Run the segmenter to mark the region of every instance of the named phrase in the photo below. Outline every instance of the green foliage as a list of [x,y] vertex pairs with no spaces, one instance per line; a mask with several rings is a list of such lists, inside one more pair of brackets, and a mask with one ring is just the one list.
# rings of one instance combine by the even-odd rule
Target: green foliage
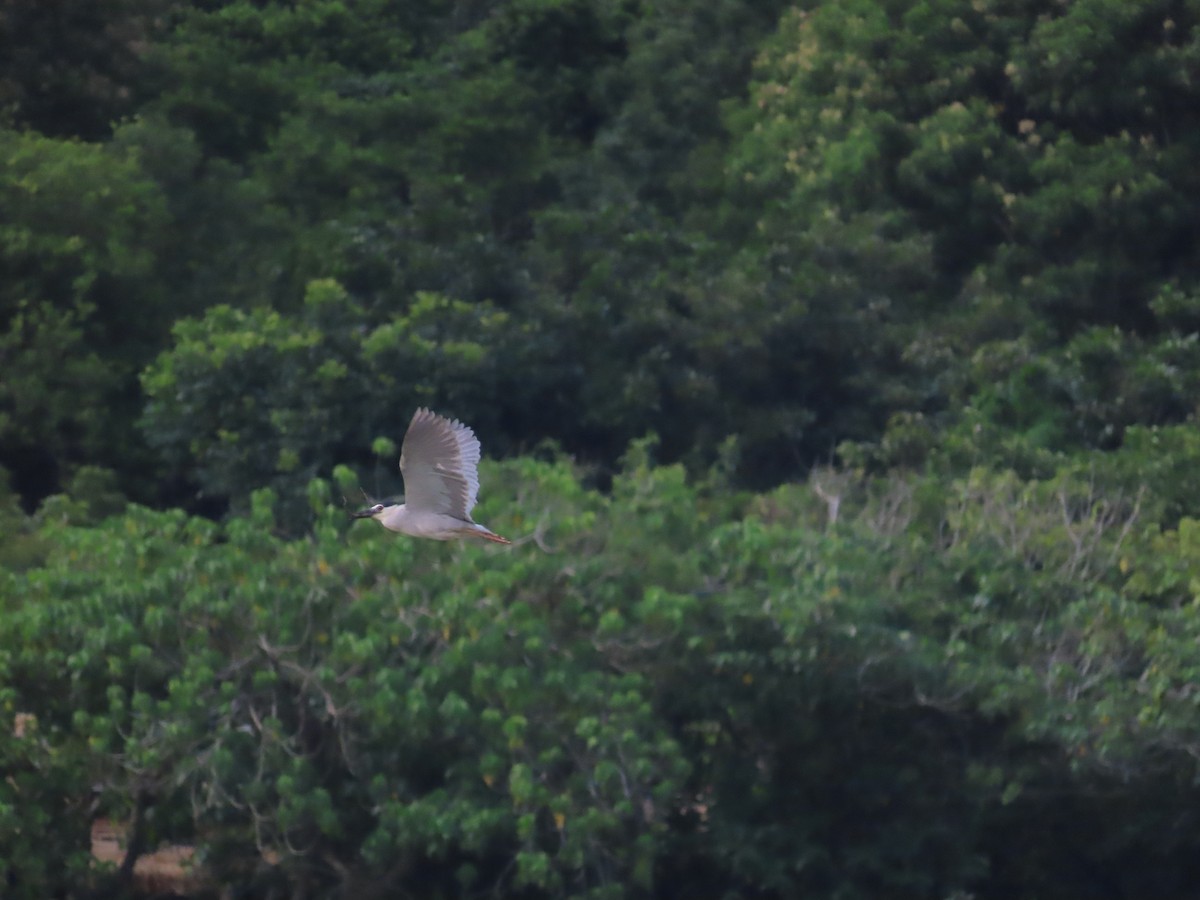
[[[574,452],[610,466],[631,439],[652,429],[663,433],[666,453],[704,467],[723,439],[755,414],[734,417],[721,390],[733,364],[712,384],[705,331],[728,322],[690,323],[683,283],[694,255],[674,219],[697,187],[686,172],[689,154],[704,145],[703,177],[712,190],[714,143],[722,134],[718,103],[740,92],[758,35],[772,26],[771,11],[727,2],[699,15],[670,7],[573,3],[508,3],[487,16],[373,3],[352,28],[332,3],[294,11],[290,5],[232,3],[184,14],[161,51],[175,79],[151,105],[157,115],[191,128],[204,152],[244,167],[243,184],[265,190],[263,212],[249,216],[272,225],[251,235],[294,281],[254,282],[279,311],[293,308],[308,280],[334,277],[355,297],[374,326],[422,292],[470,304],[491,303],[511,316],[515,339],[490,350],[505,364],[471,388],[482,399],[454,412],[466,416],[473,406],[493,410],[501,428],[491,445],[499,450],[549,436]],[[788,410],[788,437],[774,439],[768,466],[776,467],[808,412]],[[750,399],[769,378],[773,397],[790,381],[769,367],[741,393]],[[246,291],[246,279],[216,275],[221,291]],[[773,420],[755,423],[754,444],[775,429]],[[407,34],[412,45],[379,48]],[[681,260],[669,274],[662,265],[675,255]]]
[[[87,863],[86,829],[94,812],[135,821],[135,845],[192,840],[222,889],[259,895],[929,896],[1183,896],[1195,882],[1197,557],[1200,512],[1196,260],[1196,4],[1192,1],[852,0],[822,4],[512,0],[496,4],[238,0],[167,6],[139,1],[105,5],[9,3],[0,17],[0,187],[0,464],[14,476],[0,496],[0,861],[7,897],[119,891]],[[396,447],[415,406],[430,405],[476,427],[490,456],[555,446],[550,463],[517,458],[485,470],[482,518],[520,540],[513,549],[406,542],[344,515],[351,497],[397,490]],[[161,508],[175,502],[225,516],[220,523]]]
[[148,345],[160,339],[171,311],[158,306],[153,275],[155,236],[167,219],[158,188],[142,172],[135,152],[0,130],[0,204],[7,210],[0,234],[0,355],[5,360],[5,377],[0,385],[0,458],[23,483],[27,478],[45,492],[82,462],[128,466],[136,456],[131,433],[134,376]]
[[[906,6],[872,0],[806,9],[726,0],[698,9],[670,3],[508,2],[486,11],[452,4],[255,3],[236,1],[161,9],[141,3],[118,4],[87,34],[88,13],[64,7],[64,81],[44,81],[36,104],[29,72],[0,71],[17,123],[34,130],[6,134],[6,298],[0,297],[0,339],[14,375],[0,404],[0,453],[28,504],[65,486],[81,463],[113,468],[124,490],[143,499],[178,503],[189,491],[178,478],[160,480],[131,427],[141,400],[131,376],[170,347],[169,324],[224,304],[253,323],[270,309],[303,336],[305,285],[334,278],[353,299],[354,327],[380,328],[433,295],[456,332],[463,318],[506,315],[505,333],[481,343],[487,364],[462,360],[432,394],[491,419],[481,424],[498,452],[547,438],[608,470],[638,435],[659,432],[663,457],[704,472],[729,434],[739,436],[740,483],[766,488],[848,442],[893,444],[908,466],[937,457],[937,435],[979,426],[1040,455],[1119,446],[1126,428],[1181,423],[1192,413],[1195,279],[1189,246],[1197,133],[1189,69],[1194,16],[1187,4],[996,4],[941,0]],[[172,465],[202,470],[206,491],[245,493],[276,467],[292,468],[299,482],[365,450],[365,442],[310,430],[315,448],[273,448],[271,461],[190,459],[172,437]],[[64,142],[57,114],[90,91],[106,97],[119,121],[79,131],[104,143]],[[336,392],[316,390],[314,421],[337,421]],[[889,432],[889,422],[928,425],[927,434]],[[991,457],[998,465],[1023,464],[1012,447]],[[39,20],[36,9],[13,8],[11,22]]]
[[[838,439],[867,436],[896,414],[933,413],[952,423],[966,404],[1003,430],[1016,429],[1042,447],[1116,446],[1126,425],[1180,422],[1194,410],[1187,393],[1194,362],[1186,359],[1195,323],[1161,315],[1195,291],[1185,231],[1196,190],[1187,150],[1200,142],[1187,74],[1194,15],[1167,4],[1131,6],[1108,3],[997,5],[944,0],[905,7],[875,2],[827,5],[786,15],[759,62],[750,105],[731,107],[730,120],[740,139],[731,152],[731,196],[759,210],[748,232],[751,248],[734,270],[756,288],[790,277],[791,294],[816,311],[825,296],[835,296],[839,311],[878,310],[850,328],[803,311],[797,325],[821,349],[852,333],[865,349],[824,366],[837,387],[865,380],[876,388],[879,411],[864,430],[837,409],[819,411],[817,422],[832,421]],[[1012,358],[1014,367],[1000,373],[971,371],[978,359]],[[849,409],[860,416],[873,400],[853,397]],[[811,259],[824,271],[816,275],[804,271]]]
[[[411,409],[426,404],[453,410],[485,432],[495,417],[480,386],[501,375],[508,318],[484,305],[472,306],[430,294],[419,294],[405,313],[393,315],[370,331],[363,330],[364,309],[333,280],[311,282],[300,314],[290,317],[265,309],[246,312],[222,305],[214,307],[200,320],[183,320],[175,326],[175,346],[144,373],[143,384],[149,403],[142,422],[146,437],[176,469],[195,481],[204,496],[231,500],[242,510],[256,486],[271,486],[282,499],[292,530],[308,520],[292,518],[308,506],[302,500],[307,482],[342,458],[352,458],[379,436],[401,438]],[[395,457],[386,463],[394,471]]]
[[0,547],[0,568],[16,570],[21,570],[43,561],[44,545],[35,533],[34,524],[20,507],[19,498],[11,489],[8,472],[0,467],[0,532],[6,537]]
[[[499,891],[529,896],[697,893],[949,896],[958,893],[1078,896],[1097,872],[1181,890],[1191,848],[1173,842],[1174,817],[1195,800],[1193,678],[1196,522],[1165,530],[1142,518],[1152,501],[1067,471],[1041,482],[981,469],[951,483],[824,474],[819,496],[845,500],[823,531],[817,499],[788,488],[758,499],[749,511],[689,485],[680,467],[653,468],[644,445],[632,453],[608,498],[582,488],[568,465],[519,461],[486,470],[485,519],[529,541],[510,550],[402,541],[368,523],[352,525],[321,480],[308,487],[316,522],[304,537],[278,537],[272,492],[256,492],[247,514],[224,525],[134,506],[94,527],[74,524],[67,500],[42,515],[45,563],[5,578],[0,651],[4,708],[21,726],[0,736],[11,779],[0,787],[0,854],[19,897],[79,883],[87,829],[59,830],[33,854],[26,841],[50,811],[84,822],[88,805],[120,818],[139,806],[145,839],[196,841],[218,882],[319,893]],[[1086,812],[1083,844],[1055,841],[1062,806]],[[1141,855],[1145,840],[1162,840],[1151,875]],[[1119,811],[1142,804],[1138,829],[1125,831]],[[1090,871],[1076,874],[1072,854],[1082,854]]]
[[[153,264],[153,236],[166,220],[163,202],[155,184],[143,174],[137,155],[126,150],[5,131],[0,133],[0,153],[4,159],[0,191],[7,214],[0,236],[0,257],[6,276],[0,309],[8,316],[19,302],[46,301],[61,310],[86,302],[120,302],[117,285],[143,277]],[[134,320],[123,324],[135,331],[142,323]],[[118,336],[101,330],[98,335],[117,341]],[[106,322],[109,331],[115,330],[112,322]]]
[[7,4],[0,22],[0,123],[56,137],[100,138],[108,134],[114,121],[130,113],[141,98],[138,88],[147,72],[139,49],[159,31],[161,4],[153,0],[118,0],[100,5],[80,0],[66,0],[53,5],[20,0]]

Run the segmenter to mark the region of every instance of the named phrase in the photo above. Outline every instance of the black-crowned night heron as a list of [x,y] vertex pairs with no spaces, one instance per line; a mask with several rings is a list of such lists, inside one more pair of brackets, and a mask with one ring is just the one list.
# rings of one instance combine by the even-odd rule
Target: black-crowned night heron
[[468,426],[421,408],[414,414],[404,439],[399,463],[405,486],[405,503],[396,505],[376,504],[353,514],[355,518],[373,518],[389,530],[417,537],[445,540],[472,537],[510,545],[509,540],[474,522],[470,513],[476,502],[479,486],[477,467],[480,457],[480,443]]

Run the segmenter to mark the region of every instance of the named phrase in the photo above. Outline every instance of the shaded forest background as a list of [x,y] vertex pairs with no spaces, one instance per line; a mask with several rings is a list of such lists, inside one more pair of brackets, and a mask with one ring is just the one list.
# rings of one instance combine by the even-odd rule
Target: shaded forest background
[[[97,814],[130,822],[132,857],[162,841],[195,842],[212,878],[249,896],[509,896],[1130,897],[1186,895],[1200,870],[1200,520],[1200,3],[1195,0],[840,0],[833,2],[250,0],[60,0],[0,5],[0,699],[0,870],[13,897],[122,895],[130,873],[88,866],[87,827]],[[346,520],[346,497],[398,493],[397,441],[418,404],[470,422],[488,454],[480,519],[522,542],[510,552],[406,542]]]

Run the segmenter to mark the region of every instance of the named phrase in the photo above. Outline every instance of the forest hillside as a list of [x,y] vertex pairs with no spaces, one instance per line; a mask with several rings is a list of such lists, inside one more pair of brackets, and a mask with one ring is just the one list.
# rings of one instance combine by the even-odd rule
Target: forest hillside
[[[196,848],[196,897],[511,897],[1132,898],[1188,895],[1200,868],[1200,0],[711,0],[191,0],[15,0],[0,7],[0,896],[130,897],[134,859],[166,843]],[[409,417],[422,405],[470,423],[484,444],[479,520],[515,540],[512,548],[410,541],[347,515],[363,498],[401,496],[398,450]],[[125,866],[95,864],[87,835],[99,818],[126,828]]]

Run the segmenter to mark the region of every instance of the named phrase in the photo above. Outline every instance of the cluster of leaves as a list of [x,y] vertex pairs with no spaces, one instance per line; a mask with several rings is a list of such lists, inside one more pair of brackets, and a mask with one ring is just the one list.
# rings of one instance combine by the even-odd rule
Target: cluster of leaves
[[[514,0],[496,3],[305,0],[40,4],[17,0],[0,14],[0,228],[0,710],[0,863],[7,895],[43,897],[103,884],[87,863],[86,824],[97,810],[132,822],[132,855],[161,839],[194,841],[214,878],[264,896],[501,893],[508,895],[1018,896],[1181,895],[1194,880],[1197,546],[1200,511],[1198,213],[1197,0],[849,0],[837,3]],[[511,550],[397,542],[367,525],[348,530],[343,497],[395,487],[396,440],[411,409],[423,403],[471,422],[497,456],[556,442],[612,493],[592,493],[568,464],[515,459],[489,471],[485,522],[528,540]],[[792,480],[836,451],[846,467],[753,498],[736,492]],[[666,468],[652,468],[634,440],[653,432]]]
[[[915,5],[876,0],[802,7],[728,0],[704,8],[583,0],[515,0],[488,8],[456,3],[226,2],[160,8],[155,0],[124,0],[99,32],[76,3],[64,8],[62,72],[38,81],[45,66],[0,69],[11,127],[0,134],[0,192],[8,215],[0,240],[0,354],[13,374],[0,389],[0,457],[30,507],[88,464],[112,467],[127,494],[154,504],[249,495],[270,466],[246,453],[210,458],[212,418],[169,405],[162,390],[276,398],[286,368],[222,366],[222,340],[277,314],[265,343],[304,341],[314,325],[303,301],[312,284],[335,280],[347,294],[346,329],[425,317],[426,296],[504,313],[508,325],[464,334],[458,314],[439,341],[477,344],[477,365],[405,369],[400,392],[378,380],[365,406],[399,406],[417,395],[460,404],[457,415],[481,416],[492,445],[503,451],[551,437],[573,454],[611,467],[632,438],[659,432],[664,456],[703,472],[729,434],[739,435],[742,484],[769,487],[828,457],[841,441],[890,441],[899,452],[877,456],[884,467],[924,462],[947,429],[981,421],[1050,451],[1119,447],[1127,427],[1182,422],[1194,411],[1198,285],[1191,228],[1200,191],[1192,163],[1200,144],[1192,77],[1199,12],[1192,3],[930,1]],[[278,438],[317,461],[369,459],[352,432],[277,421]],[[343,418],[341,391],[317,390],[307,403],[319,423]],[[80,94],[108,103],[112,128],[72,119]],[[139,420],[139,373],[152,364],[153,412]],[[17,3],[10,22],[36,24],[39,11]],[[155,468],[147,442],[167,448],[168,472]],[[305,468],[288,453],[269,464]]]
[[1182,421],[1194,411],[1195,253],[1189,225],[1196,188],[1194,168],[1181,163],[1200,138],[1200,121],[1186,101],[1198,10],[1194,4],[1089,2],[1022,4],[942,0],[914,5],[877,2],[826,5],[789,13],[768,42],[753,85],[753,104],[735,113],[742,137],[731,151],[732,166],[755,213],[756,260],[766,284],[804,297],[816,283],[828,282],[829,320],[813,319],[819,345],[838,347],[854,340],[839,357],[848,383],[867,375],[892,376],[888,390],[873,382],[873,396],[855,406],[908,427],[913,413],[934,417],[937,424],[957,423],[963,406],[1000,428],[1021,432],[1049,450],[1118,446],[1126,426]]
[[[295,314],[310,282],[334,278],[348,290],[369,328],[408,314],[425,293],[512,312],[527,355],[514,359],[506,342],[485,346],[493,367],[504,362],[525,390],[514,395],[481,372],[471,391],[488,397],[508,446],[551,436],[594,459],[611,462],[671,401],[662,382],[671,378],[659,274],[664,252],[683,247],[656,210],[695,188],[681,173],[690,150],[721,133],[718,102],[741,91],[757,39],[772,26],[774,4],[722,3],[701,13],[632,3],[518,2],[487,9],[461,4],[252,3],[241,1],[163,7],[155,0],[112,4],[103,25],[76,4],[66,4],[54,38],[31,40],[26,56],[59,64],[51,79],[41,63],[0,69],[5,122],[0,178],[10,225],[0,253],[8,294],[0,298],[4,367],[23,373],[0,397],[0,456],[29,505],[66,484],[79,465],[108,465],[130,495],[156,504],[178,502],[181,489],[210,496],[248,493],[260,467],[241,469],[234,485],[200,458],[182,485],[149,465],[138,421],[138,373],[162,350],[194,355],[193,329],[170,335],[172,321],[222,303],[252,319],[264,308]],[[108,123],[83,122],[72,112],[88,92],[113,96]],[[26,40],[14,30],[45,21],[35,4],[16,4],[0,21],[15,43]],[[411,387],[434,396],[453,394],[434,371],[420,371]],[[229,380],[225,392],[250,394],[270,386]],[[343,448],[328,443],[313,452],[336,459]]]
[[[407,412],[422,404],[456,411],[486,435],[494,428],[496,412],[489,409],[478,385],[512,381],[512,374],[498,370],[497,347],[511,346],[507,316],[486,304],[471,305],[432,294],[419,294],[403,315],[394,315],[367,331],[365,310],[333,280],[310,283],[302,309],[289,317],[265,308],[244,312],[224,304],[211,308],[201,320],[184,319],[174,328],[175,350],[159,358],[142,376],[148,402],[142,421],[150,442],[177,473],[190,469],[207,491],[219,497],[247,497],[252,485],[270,487],[289,501],[287,510],[305,522],[311,515],[304,500],[305,485],[319,473],[329,473],[337,460],[354,456],[377,437],[403,429]],[[383,439],[381,455],[389,470],[395,470],[397,453],[391,440]]]
[[950,483],[822,472],[817,494],[797,486],[754,498],[687,483],[681,467],[655,468],[636,450],[608,496],[583,488],[569,464],[520,461],[487,469],[486,521],[526,541],[509,550],[405,541],[348,520],[330,493],[354,486],[350,470],[307,489],[316,524],[300,539],[278,534],[271,491],[226,524],[138,507],[89,527],[87,506],[62,496],[44,505],[37,524],[45,559],[22,572],[6,570],[0,614],[0,704],[16,726],[0,732],[0,858],[14,896],[39,897],[110,876],[87,870],[87,822],[93,810],[133,820],[137,848],[168,840],[196,842],[209,877],[263,891],[356,896],[491,890],[527,897],[730,894],[857,896],[1084,895],[1096,878],[1168,892],[1183,890],[1195,860],[1176,823],[1196,803],[1195,616],[1197,522],[1186,518],[1167,531],[1151,522],[1164,508],[1152,492],[1125,492],[1119,471],[1065,472],[1039,482],[980,469]]

